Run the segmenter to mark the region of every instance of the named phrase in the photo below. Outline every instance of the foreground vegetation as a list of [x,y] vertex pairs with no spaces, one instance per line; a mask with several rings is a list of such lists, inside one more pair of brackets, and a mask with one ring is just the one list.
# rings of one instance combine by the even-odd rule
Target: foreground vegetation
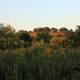
[[15,29],[11,27],[13,26],[8,25],[4,26],[2,23],[0,26],[0,80],[79,80],[80,78],[80,26],[77,26],[76,30],[75,31],[71,30],[68,30],[68,29],[64,27],[65,28],[60,28],[59,30],[55,28],[51,28],[51,29],[47,27],[41,28],[36,28],[32,31],[21,30],[17,32],[16,33]]
[[51,51],[49,54],[43,54],[44,50],[44,48],[35,48],[30,51],[27,49],[22,49],[16,50],[18,49],[14,50],[13,49],[11,50],[6,50],[4,51],[0,50],[0,80],[79,80],[80,78],[80,49],[60,49]]

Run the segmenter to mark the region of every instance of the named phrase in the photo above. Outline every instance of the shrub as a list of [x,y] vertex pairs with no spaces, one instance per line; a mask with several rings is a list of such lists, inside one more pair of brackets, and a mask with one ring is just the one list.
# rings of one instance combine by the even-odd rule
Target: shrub
[[[80,50],[78,49],[65,49],[63,55],[59,51],[64,49],[57,50],[59,49],[55,50],[51,50],[50,55],[51,56],[47,55],[43,55],[46,54],[46,50],[44,54],[44,49],[50,49],[47,46],[44,48],[45,47],[41,48],[34,48],[30,49],[31,47],[27,49],[15,50],[11,49],[7,50],[4,51],[0,50],[0,80],[72,80],[72,78],[76,77],[76,80],[78,80],[78,79],[80,72]],[[29,49],[31,50],[28,50]]]

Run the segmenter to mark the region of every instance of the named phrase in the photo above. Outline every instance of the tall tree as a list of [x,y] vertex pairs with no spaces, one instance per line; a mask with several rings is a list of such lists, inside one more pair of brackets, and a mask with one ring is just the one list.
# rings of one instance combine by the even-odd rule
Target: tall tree
[[0,47],[4,49],[7,48],[14,48],[15,42],[16,41],[15,38],[15,31],[12,27],[11,25],[5,25],[4,27],[3,25],[1,29],[0,27],[0,34],[1,32],[0,37],[0,44],[1,46]]
[[75,39],[76,37],[76,46],[79,47],[80,47],[80,25],[78,25],[76,31],[75,30],[76,35]]

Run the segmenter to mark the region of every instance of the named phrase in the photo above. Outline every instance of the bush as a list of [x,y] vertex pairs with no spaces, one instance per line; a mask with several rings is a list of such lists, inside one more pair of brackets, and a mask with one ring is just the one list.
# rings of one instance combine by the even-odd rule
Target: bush
[[30,51],[27,49],[24,50],[26,51],[19,51],[18,53],[18,50],[6,50],[4,51],[0,50],[0,80],[71,80],[76,77],[76,80],[78,80],[80,79],[80,78],[78,79],[78,78],[80,75],[80,50],[78,49],[65,49],[63,54],[60,53],[60,50],[52,50],[51,55],[50,53],[50,57],[48,53],[48,55],[43,55],[47,52],[44,53],[44,48],[35,48],[33,49],[29,49],[32,51]]

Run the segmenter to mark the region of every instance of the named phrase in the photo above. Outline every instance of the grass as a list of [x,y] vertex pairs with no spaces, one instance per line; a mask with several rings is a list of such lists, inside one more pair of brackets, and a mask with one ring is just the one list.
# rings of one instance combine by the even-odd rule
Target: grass
[[44,48],[35,48],[33,49],[21,49],[17,50],[19,49],[13,50],[6,50],[4,51],[0,50],[0,80],[73,80],[71,79],[76,78],[76,80],[78,80],[78,79],[80,72],[80,49],[59,49],[50,51],[50,54],[46,55],[44,54],[47,52],[44,52]]

